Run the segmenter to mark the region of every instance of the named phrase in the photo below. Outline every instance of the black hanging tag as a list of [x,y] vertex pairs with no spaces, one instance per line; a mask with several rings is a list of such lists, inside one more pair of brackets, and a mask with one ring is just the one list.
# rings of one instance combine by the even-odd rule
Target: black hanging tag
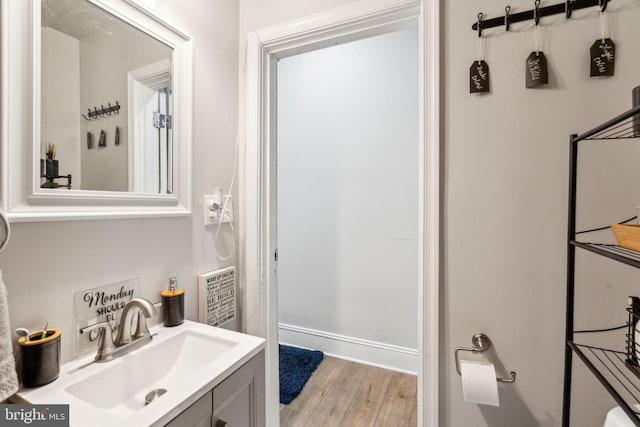
[[475,60],[470,68],[470,93],[477,93],[488,92],[490,91],[489,72],[489,66],[484,60],[480,61]]
[[526,64],[526,88],[533,88],[544,84],[548,84],[548,69],[546,57],[543,52],[539,51],[539,52],[534,51],[527,57]]
[[609,38],[599,39],[594,42],[590,49],[590,55],[591,59],[590,66],[590,77],[599,76],[614,76],[615,54],[615,43]]
[[119,128],[120,127],[116,126],[115,131],[115,144],[116,146],[119,145],[120,141],[120,135]]
[[93,137],[91,132],[87,132],[86,139],[87,143],[87,147],[88,149],[92,149],[93,147]]
[[104,131],[105,130],[101,130],[99,139],[99,143],[98,146],[101,147],[106,147],[106,135]]

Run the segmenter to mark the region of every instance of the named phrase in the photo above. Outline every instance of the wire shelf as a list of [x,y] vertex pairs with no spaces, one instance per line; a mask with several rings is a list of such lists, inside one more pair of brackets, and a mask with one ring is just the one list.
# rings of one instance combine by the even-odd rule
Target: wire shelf
[[640,427],[640,400],[640,361],[634,352],[636,343],[635,338],[635,330],[627,332],[626,348],[632,356],[628,357],[626,352],[574,343],[574,309],[576,262],[576,247],[580,248],[640,269],[640,252],[623,248],[617,245],[596,243],[585,243],[575,241],[576,232],[578,147],[580,142],[586,140],[619,140],[633,138],[640,138],[640,104],[629,110],[581,134],[570,135],[570,146],[569,165],[570,169],[569,186],[567,277],[565,332],[566,336],[564,378],[562,426],[569,427],[570,423],[572,383],[572,360],[574,354],[578,356],[629,417],[636,426]]
[[640,378],[634,374],[626,364],[626,352],[581,344],[569,340],[568,344],[576,355],[584,362],[587,367],[607,390],[628,416],[635,425],[640,427],[640,413],[631,408],[638,408],[640,404]]
[[600,131],[589,137],[585,138],[585,140],[600,140],[623,139],[639,137],[637,128],[634,134],[634,127],[633,118],[629,118],[615,125],[611,126],[604,130]]
[[590,251],[598,254],[618,261],[637,268],[640,268],[640,252],[625,248],[612,244],[590,243],[584,242],[570,241],[571,245]]
[[[640,117],[640,106],[637,106],[599,126],[579,135],[574,136],[571,140],[578,142],[584,140],[613,140],[635,138],[640,137],[640,129],[638,129]],[[634,129],[634,118],[636,119],[635,130]]]

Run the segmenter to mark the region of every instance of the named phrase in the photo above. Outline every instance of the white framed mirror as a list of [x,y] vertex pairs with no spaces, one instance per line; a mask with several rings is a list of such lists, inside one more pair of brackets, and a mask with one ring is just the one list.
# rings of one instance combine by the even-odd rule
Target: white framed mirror
[[1,0],[2,58],[2,207],[11,221],[37,221],[125,217],[190,215],[191,209],[192,89],[192,54],[191,37],[164,22],[135,0],[37,0],[21,1]]

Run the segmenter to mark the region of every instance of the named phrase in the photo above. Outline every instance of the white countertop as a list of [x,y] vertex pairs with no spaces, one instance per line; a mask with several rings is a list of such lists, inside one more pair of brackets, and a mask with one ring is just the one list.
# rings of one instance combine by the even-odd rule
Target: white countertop
[[[94,363],[92,355],[64,364],[61,368],[59,378],[51,383],[37,388],[21,388],[13,400],[18,403],[49,404],[69,404],[70,422],[71,427],[87,427],[116,426],[120,427],[161,426],[167,423],[257,354],[265,347],[264,339],[190,321],[186,321],[182,325],[169,328],[159,325],[151,328],[152,342],[112,361],[101,363]],[[144,407],[144,396],[153,388],[166,387],[167,392],[149,405]],[[136,376],[145,377],[148,370],[154,370],[153,376],[167,375],[153,384],[139,380]],[[167,349],[176,350],[176,346],[183,346],[175,364],[163,357],[166,352],[168,357],[175,357]],[[208,342],[223,342],[214,353]],[[120,381],[113,387],[114,378],[126,378]],[[184,336],[195,337],[185,341]],[[207,352],[212,352],[209,360]]]

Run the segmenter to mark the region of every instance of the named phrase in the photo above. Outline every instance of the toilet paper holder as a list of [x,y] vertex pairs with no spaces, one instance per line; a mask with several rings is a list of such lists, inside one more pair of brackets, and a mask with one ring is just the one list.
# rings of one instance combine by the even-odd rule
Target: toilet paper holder
[[[472,338],[472,347],[457,347],[454,352],[456,371],[458,375],[461,375],[459,359],[458,354],[461,351],[467,351],[475,353],[473,354],[481,353],[487,350],[491,347],[491,342],[488,336],[482,333],[475,333]],[[516,378],[516,373],[512,371],[510,372],[511,378],[503,378],[497,377],[496,379],[500,382],[511,383],[515,382]]]

